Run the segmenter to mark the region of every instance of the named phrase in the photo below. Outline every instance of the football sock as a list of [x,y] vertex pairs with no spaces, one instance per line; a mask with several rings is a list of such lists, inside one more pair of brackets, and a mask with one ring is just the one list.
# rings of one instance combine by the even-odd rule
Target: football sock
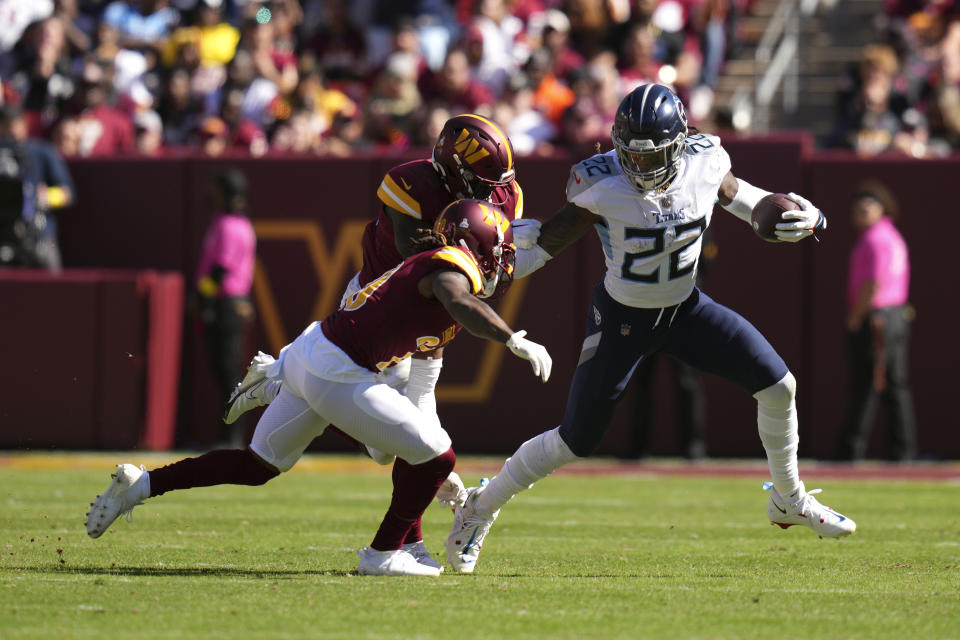
[[195,458],[189,458],[149,471],[150,497],[161,495],[167,491],[224,484],[261,485],[280,474],[268,466],[247,448],[234,450],[215,450]]
[[545,477],[563,465],[578,458],[571,451],[560,435],[558,427],[539,435],[523,443],[511,458],[507,459],[499,473],[490,481],[478,496],[474,504],[477,515],[489,519],[516,494],[531,487],[537,481]]
[[794,501],[800,496],[796,494],[801,486],[798,471],[797,459],[798,441],[798,418],[795,403],[796,381],[789,371],[784,378],[777,383],[754,394],[758,404],[758,429],[761,440],[767,455],[768,463],[774,486],[780,496]]
[[433,499],[437,491],[454,467],[456,458],[452,447],[444,453],[422,464],[412,465],[398,458],[394,464],[393,473],[393,493],[390,506],[370,546],[376,551],[383,551],[400,549],[405,541],[410,530],[420,518]]
[[404,544],[410,544],[420,542],[422,539],[422,532],[421,528],[422,520],[422,515],[413,522],[404,540]]

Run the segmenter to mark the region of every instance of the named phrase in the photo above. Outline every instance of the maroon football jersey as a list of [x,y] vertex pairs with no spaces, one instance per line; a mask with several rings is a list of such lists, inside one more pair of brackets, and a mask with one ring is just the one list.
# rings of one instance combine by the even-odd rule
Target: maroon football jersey
[[324,320],[321,326],[324,335],[348,355],[356,364],[376,372],[395,364],[417,352],[427,352],[439,348],[451,340],[461,328],[452,318],[440,302],[424,298],[417,287],[421,279],[432,272],[444,268],[454,268],[464,273],[470,280],[473,294],[482,290],[481,270],[472,256],[458,247],[444,247],[415,255],[376,278],[348,299],[342,307]]
[[[400,263],[403,259],[396,247],[393,227],[384,207],[389,207],[422,221],[423,228],[431,228],[442,210],[456,199],[444,187],[430,160],[422,159],[401,164],[389,170],[378,189],[377,194],[383,206],[378,217],[366,226],[362,240],[363,265],[359,277],[360,283],[365,284]],[[494,202],[505,202],[499,208],[509,220],[520,219],[523,214],[523,195],[519,184],[515,181],[507,187],[497,187],[490,200]]]

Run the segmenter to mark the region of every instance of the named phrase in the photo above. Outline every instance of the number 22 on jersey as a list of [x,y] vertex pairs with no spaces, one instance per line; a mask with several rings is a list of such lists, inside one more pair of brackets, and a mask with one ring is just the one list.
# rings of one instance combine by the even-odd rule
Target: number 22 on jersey
[[700,219],[676,225],[672,227],[644,228],[625,227],[624,232],[624,240],[652,240],[653,247],[637,252],[625,252],[621,267],[621,277],[628,281],[647,283],[658,283],[664,279],[660,266],[645,274],[633,272],[633,266],[635,262],[656,256],[664,252],[666,236],[669,229],[673,230],[675,238],[679,239],[686,234],[687,236],[680,246],[669,253],[669,266],[666,276],[666,280],[674,280],[686,276],[696,267],[697,258],[687,261],[686,265],[681,266],[682,259],[705,231],[707,223],[705,217]]

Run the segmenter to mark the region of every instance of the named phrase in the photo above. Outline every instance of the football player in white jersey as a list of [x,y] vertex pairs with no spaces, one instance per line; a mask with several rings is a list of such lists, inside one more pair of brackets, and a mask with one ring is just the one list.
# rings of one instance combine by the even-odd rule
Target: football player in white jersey
[[[768,192],[733,176],[729,157],[716,136],[689,133],[683,105],[674,93],[662,85],[646,84],[634,89],[619,105],[612,133],[614,149],[573,165],[566,188],[567,204],[543,224],[537,241],[524,248],[515,229],[518,250],[515,277],[528,276],[594,226],[605,253],[606,274],[597,286],[587,316],[586,336],[569,392],[565,415],[560,426],[524,442],[486,487],[469,489],[466,505],[457,509],[447,545],[448,561],[459,572],[472,572],[484,538],[502,506],[518,493],[565,464],[593,453],[610,424],[614,409],[639,360],[661,350],[698,369],[728,379],[752,395],[758,402],[758,428],[773,479],[767,510],[770,521],[783,527],[804,524],[821,536],[840,537],[854,532],[854,521],[819,503],[804,487],[797,470],[798,422],[795,403],[796,381],[784,362],[759,331],[741,316],[709,298],[694,285],[702,235],[709,224],[715,203],[749,224],[753,208]],[[780,241],[796,242],[827,226],[823,214],[805,198],[789,194],[801,209],[785,212],[776,232]]]

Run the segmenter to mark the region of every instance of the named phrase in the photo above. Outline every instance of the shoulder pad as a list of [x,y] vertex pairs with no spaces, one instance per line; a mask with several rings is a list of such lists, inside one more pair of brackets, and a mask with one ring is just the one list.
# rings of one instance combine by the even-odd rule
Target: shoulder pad
[[[515,179],[512,185],[512,189],[515,194],[515,203],[512,217],[515,221],[521,219],[523,215],[523,208],[524,204],[523,197],[523,192],[518,182]],[[507,212],[509,216],[509,212]]]
[[731,163],[729,156],[726,151],[721,145],[719,137],[707,134],[698,133],[686,138],[684,152],[684,160],[691,168],[693,174],[710,185],[719,185],[726,174],[730,171]]
[[496,187],[489,198],[490,203],[502,202],[502,204],[496,205],[509,220],[521,219],[523,215],[523,192],[518,182],[515,180],[505,187]]
[[612,153],[607,154],[597,154],[574,165],[571,169],[566,189],[568,201],[578,204],[575,200],[594,185],[607,178],[621,174],[620,167],[616,162]]
[[695,154],[707,152],[716,152],[721,146],[721,142],[719,137],[714,135],[703,133],[696,133],[686,137],[684,152],[688,154]]
[[389,170],[377,190],[377,196],[383,204],[419,220],[423,218],[423,208],[426,197],[425,190],[435,190],[440,187],[434,171],[428,160],[419,160],[398,165]]
[[433,260],[439,260],[447,263],[446,266],[454,266],[468,277],[471,283],[471,292],[475,295],[483,290],[482,277],[478,266],[474,258],[461,249],[453,246],[443,248],[438,250],[431,256]]

